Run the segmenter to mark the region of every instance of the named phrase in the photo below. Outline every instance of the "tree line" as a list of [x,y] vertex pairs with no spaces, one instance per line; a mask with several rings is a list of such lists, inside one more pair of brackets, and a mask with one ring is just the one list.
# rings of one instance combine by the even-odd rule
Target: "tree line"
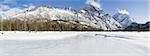
[[4,20],[0,20],[0,26],[1,24],[0,29],[1,27],[0,31],[88,31],[93,30],[91,31],[96,30],[102,30],[100,29],[99,29],[95,27],[81,24],[77,22],[78,23],[72,23],[68,21],[58,20],[47,20],[49,19],[44,20],[36,19],[28,20],[14,19],[2,19]]

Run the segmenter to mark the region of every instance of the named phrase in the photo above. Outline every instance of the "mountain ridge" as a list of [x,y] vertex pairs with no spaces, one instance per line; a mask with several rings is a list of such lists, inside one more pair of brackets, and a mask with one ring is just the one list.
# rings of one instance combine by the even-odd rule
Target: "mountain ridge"
[[[4,22],[0,22],[2,23],[0,24],[5,23],[7,24],[4,24],[9,26],[2,26],[8,28],[10,30],[17,30],[21,28],[23,28],[20,30],[25,30],[26,32],[27,28],[32,30],[38,30],[38,28],[42,28],[46,27],[48,31],[50,27],[51,28],[53,28],[50,30],[57,28],[57,30],[123,30],[129,29],[128,27],[132,26],[134,22],[134,21],[130,16],[128,11],[124,9],[125,10],[118,10],[118,12],[114,15],[113,16],[109,15],[110,14],[104,11],[106,10],[103,10],[98,2],[93,0],[94,1],[87,2],[87,5],[79,10],[73,9],[71,7],[67,8],[68,7],[60,8],[56,8],[51,6],[47,6],[35,7],[32,6],[28,8],[16,11],[18,9],[13,9],[4,13],[0,13],[0,15]],[[9,12],[14,11],[12,15],[10,15],[9,16]],[[33,27],[32,25],[37,25]],[[49,26],[54,26],[54,28],[52,27]],[[22,29],[25,28],[26,28],[26,29]],[[31,29],[34,28],[36,29]],[[6,15],[7,13],[8,15]],[[54,23],[51,23],[52,22]],[[70,28],[67,28],[68,27]]]

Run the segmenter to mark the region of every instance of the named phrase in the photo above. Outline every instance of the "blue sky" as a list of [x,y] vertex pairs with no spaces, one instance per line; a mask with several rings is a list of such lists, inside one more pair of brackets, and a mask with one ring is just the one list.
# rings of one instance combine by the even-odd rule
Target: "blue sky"
[[[117,12],[117,8],[121,9],[125,9],[131,14],[129,15],[135,19],[135,21],[136,21],[140,23],[141,23],[145,22],[149,20],[150,22],[150,16],[149,18],[150,14],[148,17],[148,9],[150,10],[148,7],[149,7],[149,0],[100,0],[100,2],[99,2],[101,5],[102,9],[106,11],[107,12],[112,15],[116,13]],[[15,7],[21,7],[22,9],[23,5],[33,4],[35,6],[40,6],[51,5],[57,7],[71,7],[77,9],[84,8],[82,7],[86,6],[85,2],[87,1],[85,0],[7,0],[3,1],[5,0],[0,0],[0,2],[6,5],[7,5],[12,8]]]

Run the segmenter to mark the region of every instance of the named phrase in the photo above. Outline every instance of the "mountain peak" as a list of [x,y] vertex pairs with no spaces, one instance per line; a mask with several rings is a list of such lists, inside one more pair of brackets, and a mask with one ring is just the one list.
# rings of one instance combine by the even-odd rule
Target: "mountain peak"
[[113,14],[113,18],[123,26],[122,28],[125,28],[132,24],[132,22],[134,22],[133,18],[131,18],[128,11],[124,9],[120,10],[121,9],[117,9],[118,11],[114,16]]
[[96,8],[96,10],[102,10],[100,3],[99,5],[99,0],[87,0],[86,3],[87,4]]

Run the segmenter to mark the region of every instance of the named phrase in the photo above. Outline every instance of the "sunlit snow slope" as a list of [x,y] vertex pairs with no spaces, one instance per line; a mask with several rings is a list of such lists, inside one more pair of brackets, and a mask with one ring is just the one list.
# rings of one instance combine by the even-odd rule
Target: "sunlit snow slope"
[[148,50],[150,50],[148,46],[149,42],[148,43],[149,38],[148,34],[150,33],[148,32],[98,32],[100,33],[92,32],[88,33],[84,32],[47,32],[20,32],[3,32],[3,36],[1,33],[0,48],[0,52],[1,56],[148,56]]

